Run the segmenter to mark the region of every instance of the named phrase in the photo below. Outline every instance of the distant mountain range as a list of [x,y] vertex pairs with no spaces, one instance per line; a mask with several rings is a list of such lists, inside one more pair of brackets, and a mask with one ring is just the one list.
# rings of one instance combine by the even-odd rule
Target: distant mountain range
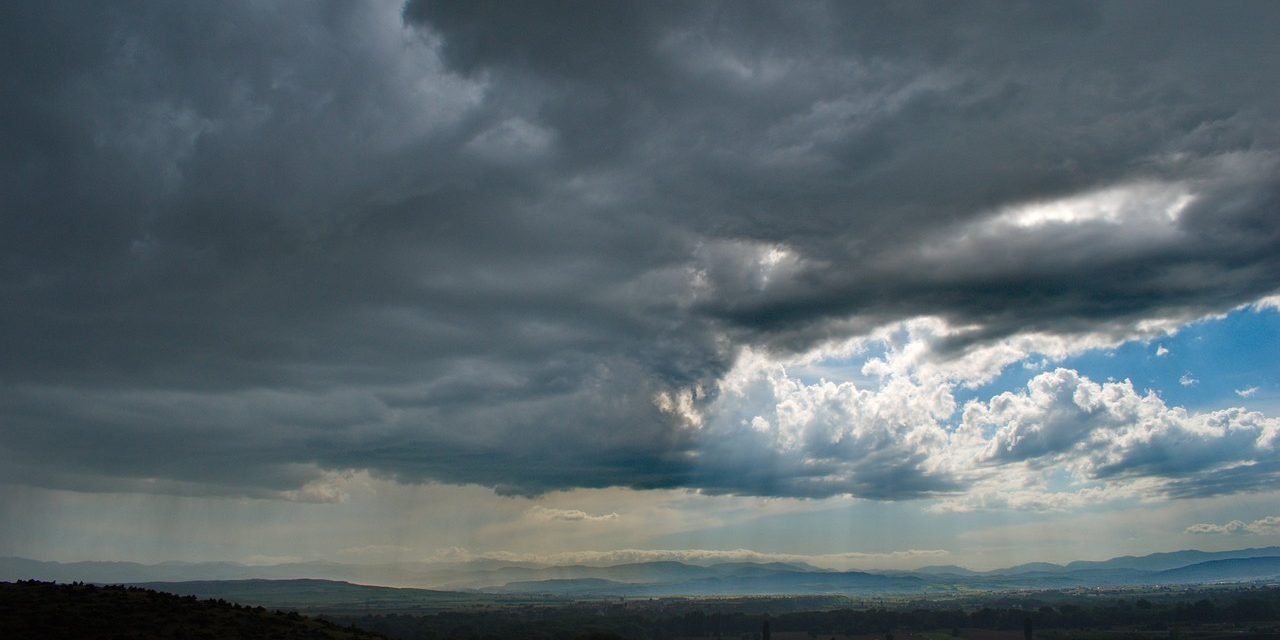
[[600,578],[568,579],[515,582],[482,590],[489,593],[518,594],[542,593],[578,597],[617,595],[631,597],[737,595],[792,595],[838,593],[850,594],[899,593],[921,591],[927,582],[917,576],[890,576],[859,572],[801,571],[790,569],[760,570],[737,567],[733,570],[709,576],[700,571],[687,571],[666,581],[627,582]]
[[1074,561],[1064,565],[1057,565],[1045,563],[1035,563],[1020,565],[987,573],[1015,574],[1026,571],[1047,571],[1060,573],[1084,570],[1107,569],[1134,569],[1146,571],[1162,571],[1184,567],[1198,563],[1219,560],[1280,556],[1280,547],[1265,547],[1216,552],[1189,550],[1151,554],[1144,556],[1122,556],[1103,561]]
[[[859,572],[821,569],[800,563],[725,562],[714,564],[692,564],[670,561],[632,563],[609,566],[568,565],[547,566],[486,560],[474,563],[413,563],[366,565],[316,562],[253,566],[230,563],[163,563],[150,565],[124,562],[44,562],[12,557],[0,558],[0,580],[32,579],[102,583],[187,583],[193,594],[209,597],[228,597],[214,592],[221,589],[245,588],[259,595],[268,588],[252,580],[295,581],[286,591],[313,590],[307,601],[314,601],[318,592],[344,582],[383,585],[384,592],[364,594],[368,603],[383,598],[438,602],[541,595],[564,597],[715,595],[765,595],[915,593],[961,589],[993,590],[1280,581],[1280,546],[1219,552],[1187,551],[1119,557],[1104,561],[1077,561],[1066,564],[1030,563],[982,573],[957,566],[931,566],[912,571]],[[426,586],[447,591],[388,589]],[[341,587],[343,600],[350,596],[348,587]],[[181,592],[176,585],[162,590]]]

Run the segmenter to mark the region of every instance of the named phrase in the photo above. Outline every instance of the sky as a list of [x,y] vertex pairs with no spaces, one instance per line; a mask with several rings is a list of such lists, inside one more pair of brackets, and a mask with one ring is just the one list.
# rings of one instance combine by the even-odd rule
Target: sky
[[802,559],[822,567],[884,569],[948,563],[980,568],[1195,548],[1213,550],[1280,544],[1280,86],[1280,6],[1273,2],[608,2],[4,2],[0,10],[0,554],[49,560],[394,562],[490,558],[597,563],[646,559]]

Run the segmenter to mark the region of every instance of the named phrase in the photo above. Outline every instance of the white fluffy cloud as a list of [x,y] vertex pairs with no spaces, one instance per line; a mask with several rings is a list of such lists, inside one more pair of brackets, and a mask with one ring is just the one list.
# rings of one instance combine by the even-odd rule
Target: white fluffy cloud
[[1248,523],[1238,520],[1233,520],[1224,524],[1202,523],[1194,524],[1186,528],[1185,533],[1208,535],[1212,534],[1259,535],[1275,535],[1280,534],[1280,516],[1267,516]]
[[713,492],[734,470],[756,469],[758,476],[745,482],[765,494],[803,496],[842,493],[874,499],[939,498],[936,509],[1068,509],[1101,502],[1159,496],[1200,496],[1258,490],[1277,476],[1276,449],[1280,420],[1238,408],[1199,413],[1168,405],[1154,390],[1139,391],[1129,380],[1097,382],[1075,370],[1061,367],[1036,375],[1022,388],[957,405],[957,390],[988,380],[1010,363],[1031,357],[1056,359],[1108,343],[1102,338],[1044,340],[1022,335],[951,358],[937,346],[957,332],[938,319],[921,319],[884,328],[865,340],[848,342],[785,361],[747,350],[707,403],[698,404],[692,391],[667,407],[687,413],[699,441],[696,458],[702,484]]
[[711,481],[753,468],[772,493],[807,496],[847,493],[867,497],[904,498],[954,490],[954,484],[940,464],[948,436],[940,424],[956,410],[950,384],[926,385],[916,378],[883,370],[884,362],[876,359],[864,366],[864,374],[883,374],[876,388],[863,388],[851,381],[806,381],[788,372],[787,367],[762,355],[749,351],[722,383],[714,401],[708,407],[701,432],[702,458]]
[[[1069,472],[1080,483],[1102,480],[1120,483],[1141,479],[1157,482],[1157,488],[1182,495],[1214,494],[1259,487],[1258,483],[1274,476],[1275,448],[1280,420],[1237,408],[1195,414],[1179,407],[1169,407],[1155,392],[1138,393],[1130,381],[1097,383],[1072,370],[1062,368],[1033,377],[1025,391],[1002,393],[986,403],[973,402],[966,406],[960,432],[967,435],[967,442],[983,445],[978,459],[987,464],[1023,463],[1031,467],[1057,467]],[[1241,484],[1220,484],[1229,477]]]
[[615,512],[598,515],[593,515],[577,509],[564,509],[552,508],[536,505],[529,510],[529,514],[536,519],[548,521],[593,522],[602,522],[618,520],[620,516]]
[[252,566],[266,566],[291,563],[302,562],[304,558],[288,555],[284,556],[250,555],[239,560],[241,564]]

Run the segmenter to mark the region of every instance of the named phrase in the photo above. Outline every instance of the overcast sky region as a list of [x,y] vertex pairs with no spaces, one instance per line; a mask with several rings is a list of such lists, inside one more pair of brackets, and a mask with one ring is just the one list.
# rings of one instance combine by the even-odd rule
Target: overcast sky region
[[393,561],[493,557],[561,561],[692,557],[801,558],[828,567],[1001,566],[1191,548],[1223,549],[1280,544],[1280,89],[1280,2],[443,2],[0,2],[0,554],[51,560]]

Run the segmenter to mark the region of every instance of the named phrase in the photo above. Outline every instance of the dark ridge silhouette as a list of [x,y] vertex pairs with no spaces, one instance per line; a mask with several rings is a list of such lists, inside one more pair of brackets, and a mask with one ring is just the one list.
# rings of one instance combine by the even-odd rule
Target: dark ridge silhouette
[[128,638],[134,640],[168,639],[209,640],[228,638],[287,640],[379,640],[384,636],[303,616],[295,612],[272,611],[262,607],[248,607],[218,599],[199,600],[193,596],[181,596],[135,587],[21,581],[16,583],[0,583],[0,638],[11,640],[104,639]]

